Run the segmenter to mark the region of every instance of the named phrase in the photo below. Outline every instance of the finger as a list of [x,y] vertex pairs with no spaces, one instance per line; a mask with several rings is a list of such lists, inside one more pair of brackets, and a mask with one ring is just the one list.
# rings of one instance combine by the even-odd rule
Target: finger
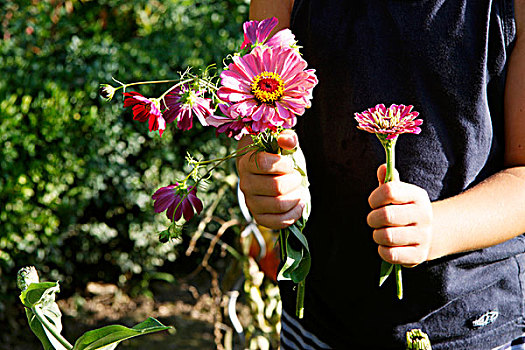
[[417,204],[429,202],[428,195],[424,189],[415,185],[403,182],[398,181],[394,182],[391,182],[381,185],[372,192],[368,199],[371,208],[373,209],[392,204],[402,204],[415,203]]
[[296,171],[291,173],[282,175],[261,175],[248,173],[241,177],[239,183],[240,188],[246,196],[253,196],[257,195],[264,196],[276,196],[285,195],[294,191],[301,187],[301,175]]
[[254,196],[250,196],[246,198],[246,203],[252,215],[267,214],[282,214],[288,212],[301,202],[301,192],[298,190],[285,195],[279,196],[262,196],[258,195]]
[[286,150],[291,150],[298,146],[298,138],[295,132],[291,130],[287,129],[287,130],[282,131],[277,138],[278,145],[282,148]]
[[402,205],[389,205],[375,209],[368,214],[367,219],[368,225],[372,228],[379,228],[395,226],[407,226],[417,224],[426,223],[430,221],[426,210],[424,210],[421,206],[414,204],[404,204]]
[[373,230],[373,238],[376,243],[383,246],[394,247],[406,246],[419,244],[421,239],[420,234],[421,232],[418,227],[414,226],[405,226],[401,227],[386,227]]
[[[381,164],[377,170],[377,176],[379,183],[379,185],[382,185],[384,182],[386,174],[386,164]],[[394,181],[398,181],[400,180],[399,176],[399,172],[395,169],[394,170]]]
[[239,167],[239,171],[243,171],[255,174],[271,174],[276,175],[290,173],[294,171],[294,165],[293,160],[289,157],[263,152],[257,153],[250,153],[241,157],[238,165]]
[[378,248],[378,252],[381,258],[387,262],[394,264],[398,264],[402,265],[406,267],[413,267],[426,261],[426,255],[425,250],[416,245],[397,247],[389,247],[380,245]]
[[303,210],[305,206],[303,202],[300,203],[287,212],[280,214],[262,214],[254,215],[254,218],[257,223],[263,226],[276,230],[285,228],[291,225],[299,219],[302,215]]

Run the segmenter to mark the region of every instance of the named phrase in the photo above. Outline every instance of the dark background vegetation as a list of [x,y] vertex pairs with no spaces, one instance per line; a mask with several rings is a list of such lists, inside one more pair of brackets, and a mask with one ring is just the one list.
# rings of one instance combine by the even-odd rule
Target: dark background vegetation
[[[146,124],[133,121],[131,111],[122,109],[122,97],[118,93],[109,104],[98,96],[99,84],[112,82],[112,77],[124,82],[175,78],[189,65],[199,70],[214,62],[220,68],[225,55],[236,50],[242,41],[242,23],[248,19],[249,0],[180,0],[158,1],[134,0],[47,0],[3,0],[0,6],[0,324],[15,325],[13,318],[24,320],[15,282],[18,269],[27,265],[35,265],[43,280],[60,280],[62,299],[83,291],[87,283],[93,281],[116,284],[131,296],[150,293],[151,281],[160,280],[176,283],[177,278],[193,270],[204,254],[201,250],[187,258],[184,253],[190,237],[165,244],[158,243],[158,232],[166,228],[167,218],[153,213],[151,195],[157,188],[170,184],[186,172],[184,160],[187,151],[198,157],[214,157],[226,154],[234,145],[222,138],[215,137],[213,130],[197,127],[184,134],[170,125],[162,137],[148,132]],[[214,201],[218,187],[225,186],[229,188],[214,215],[225,220],[237,216],[235,184],[227,175],[234,172],[233,164],[229,164],[225,170],[216,174],[201,197],[206,205]],[[169,85],[137,88],[144,95],[156,97]],[[224,256],[216,255],[214,263],[220,269],[229,264]],[[240,228],[232,227],[224,239],[237,234]],[[211,222],[206,229],[210,232],[218,229],[219,224]],[[185,232],[194,232],[197,222],[189,224]]]

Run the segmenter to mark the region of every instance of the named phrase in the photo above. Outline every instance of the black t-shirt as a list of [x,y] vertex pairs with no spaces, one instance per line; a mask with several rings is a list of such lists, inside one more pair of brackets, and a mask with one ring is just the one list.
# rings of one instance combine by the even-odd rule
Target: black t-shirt
[[[404,348],[406,331],[418,327],[429,334],[434,349],[490,349],[522,334],[524,321],[525,241],[523,236],[487,249],[446,257],[403,270],[404,298],[400,301],[396,297],[393,275],[380,289],[378,285],[380,261],[366,218],[370,210],[367,199],[377,184],[376,169],[385,159],[384,150],[374,135],[357,129],[354,115],[380,103],[413,105],[424,121],[420,135],[400,135],[396,147],[396,165],[402,181],[415,184],[425,189],[433,201],[457,195],[503,168],[503,99],[506,67],[515,35],[513,0],[295,0],[291,26],[310,68],[314,68],[319,79],[311,109],[298,119],[297,131],[306,159],[312,197],[312,212],[305,230],[312,254],[312,269],[306,281],[305,318],[300,322],[309,330],[336,349],[368,345],[370,349]],[[295,299],[292,283],[280,283],[285,310],[294,315]],[[489,311],[496,315],[491,323],[481,327],[474,322]]]

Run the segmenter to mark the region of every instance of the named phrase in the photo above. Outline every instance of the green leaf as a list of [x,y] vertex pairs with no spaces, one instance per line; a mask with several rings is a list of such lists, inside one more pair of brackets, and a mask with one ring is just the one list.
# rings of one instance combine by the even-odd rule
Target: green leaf
[[[31,309],[26,308],[26,314],[30,328],[42,343],[44,350],[64,350],[66,349],[41,323]],[[55,311],[51,312],[49,309],[45,311],[45,316],[49,322],[53,324],[59,333],[62,328],[60,319],[61,315],[60,311],[57,306]],[[58,311],[58,314],[53,313]]]
[[20,293],[20,299],[24,305],[29,308],[32,308],[34,305],[44,303],[54,302],[54,294],[59,292],[59,287],[58,282],[42,282],[40,283],[31,283],[25,290]]
[[[295,223],[291,225],[286,229],[290,230],[294,235],[300,242],[309,253],[309,249],[307,240],[305,236],[302,232],[302,229],[298,227],[297,223]],[[304,228],[304,224],[302,227]]]
[[87,332],[80,337],[75,343],[73,350],[114,350],[120,342],[135,337],[169,329],[173,327],[165,326],[157,320],[151,317],[131,328],[120,325],[111,325]]
[[311,260],[309,252],[305,252],[302,259],[301,259],[300,263],[290,274],[290,278],[291,278],[293,282],[298,283],[305,280],[307,275],[308,275],[311,265]]
[[287,280],[291,279],[291,274],[299,265],[303,256],[303,249],[297,250],[290,246],[288,240],[286,240],[286,255],[287,257],[284,265],[281,269],[278,276],[278,280]]
[[20,293],[20,299],[26,308],[26,314],[30,328],[42,343],[45,350],[61,350],[65,348],[41,323],[32,309],[37,307],[41,312],[41,316],[46,318],[59,335],[62,329],[61,317],[61,313],[59,308],[55,301],[55,295],[60,290],[58,282],[42,282],[40,283],[32,283],[24,290]]
[[393,265],[385,261],[382,261],[381,266],[380,273],[380,277],[379,286],[382,286],[392,271],[393,267]]

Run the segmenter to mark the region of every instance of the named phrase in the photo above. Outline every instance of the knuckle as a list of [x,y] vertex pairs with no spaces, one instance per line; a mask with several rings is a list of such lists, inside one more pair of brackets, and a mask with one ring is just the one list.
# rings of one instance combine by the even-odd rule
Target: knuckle
[[395,186],[395,182],[389,182],[383,185],[383,193],[387,200],[392,200],[395,198],[396,192]]
[[256,166],[258,167],[259,171],[266,172],[270,172],[272,169],[274,162],[272,158],[269,154],[264,152],[261,152],[257,154],[257,159]]
[[290,209],[286,200],[281,197],[276,197],[274,202],[274,206],[277,212],[282,213],[286,212]]
[[380,209],[381,220],[386,224],[391,224],[394,222],[395,216],[394,211],[392,206],[386,206]]
[[269,193],[273,194],[275,196],[280,196],[284,194],[283,190],[284,186],[283,181],[276,177],[272,177],[272,179],[269,183],[268,187]]
[[396,249],[390,247],[380,246],[379,249],[379,253],[382,258],[387,262],[394,264],[398,263],[398,254]]
[[394,234],[393,230],[389,228],[386,228],[382,230],[383,232],[383,239],[386,245],[390,245],[388,246],[394,245],[395,240],[394,238]]
[[240,176],[239,179],[239,186],[240,190],[244,193],[245,196],[249,196],[251,188],[250,183],[244,176]]

